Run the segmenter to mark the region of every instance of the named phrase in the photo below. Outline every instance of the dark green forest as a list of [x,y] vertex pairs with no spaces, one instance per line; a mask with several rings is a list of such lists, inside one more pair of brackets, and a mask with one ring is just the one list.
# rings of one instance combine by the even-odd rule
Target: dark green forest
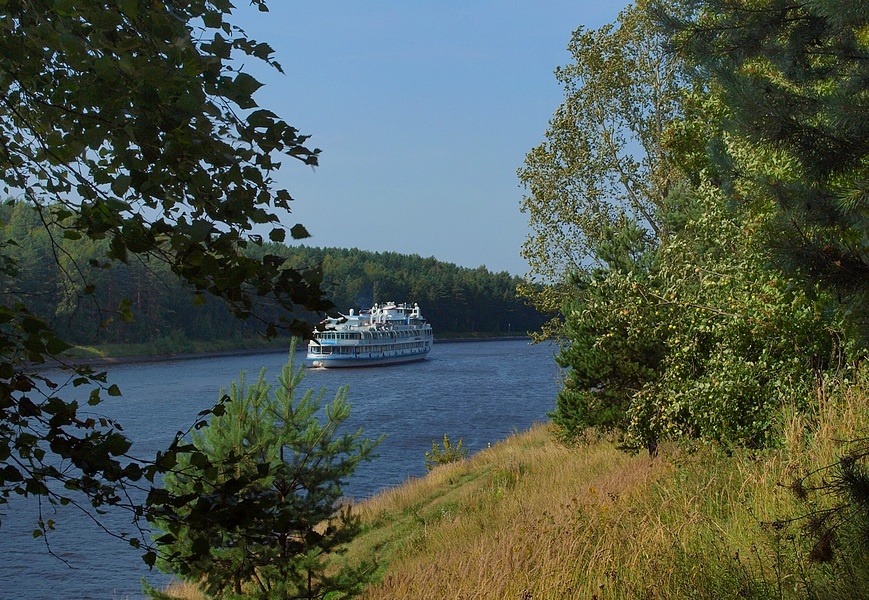
[[482,266],[475,269],[465,268],[416,255],[405,255],[392,252],[373,253],[355,249],[270,247],[262,249],[277,253],[282,250],[289,253],[290,266],[294,268],[322,264],[326,294],[342,312],[355,307],[369,307],[373,302],[402,301],[419,303],[427,319],[431,322],[436,335],[522,334],[539,329],[544,320],[538,311],[516,296],[521,279],[505,272],[493,273]]
[[[258,314],[259,319],[235,319],[224,303],[204,295],[194,295],[189,287],[175,276],[164,261],[132,256],[126,263],[115,262],[110,265],[100,259],[106,252],[109,240],[69,239],[62,221],[53,209],[37,209],[28,202],[10,202],[0,208],[6,250],[17,262],[17,277],[4,277],[2,288],[5,294],[32,307],[34,312],[49,321],[63,338],[77,345],[149,343],[161,340],[170,346],[174,342],[242,339],[258,335],[263,318],[276,321],[282,309],[275,305]],[[519,279],[506,273],[492,273],[483,267],[470,269],[415,255],[299,246],[292,247],[274,241],[248,245],[247,253],[258,260],[270,254],[285,259],[285,267],[298,270],[322,267],[325,294],[335,305],[334,313],[370,307],[373,302],[418,302],[438,335],[491,335],[522,334],[540,327],[543,320],[538,312],[515,295]]]

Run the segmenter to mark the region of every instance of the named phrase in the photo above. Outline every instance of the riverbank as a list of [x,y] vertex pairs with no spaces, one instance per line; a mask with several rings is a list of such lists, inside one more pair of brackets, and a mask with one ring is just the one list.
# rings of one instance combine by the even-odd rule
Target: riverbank
[[[381,566],[380,582],[367,590],[367,600],[465,598],[489,599],[638,598],[675,599],[692,598],[865,598],[868,570],[862,552],[847,551],[847,535],[832,536],[838,541],[825,558],[817,558],[825,536],[811,533],[812,520],[798,517],[831,507],[842,499],[834,494],[809,490],[832,473],[818,470],[837,463],[844,450],[843,440],[858,440],[869,432],[869,380],[828,395],[823,389],[807,402],[808,412],[783,411],[778,419],[780,447],[763,451],[670,443],[661,447],[658,456],[630,455],[618,449],[617,439],[591,438],[576,448],[567,448],[556,441],[548,425],[540,425],[459,463],[441,467],[428,476],[387,492],[359,506],[366,531],[351,547],[351,556],[376,558]],[[791,487],[798,477],[815,472],[803,489]]]
[[357,505],[365,530],[350,546],[346,560],[376,560],[378,582],[368,587],[363,598],[439,600],[445,598],[560,600],[566,598],[634,599],[731,598],[865,598],[866,563],[863,557],[847,554],[846,546],[836,545],[824,562],[817,560],[817,538],[805,526],[811,522],[797,517],[828,508],[837,501],[836,496],[803,489],[805,499],[788,487],[799,475],[817,473],[807,484],[819,483],[827,473],[816,470],[836,463],[843,451],[842,440],[857,439],[869,431],[869,383],[865,378],[842,393],[828,394],[821,390],[808,402],[812,416],[785,409],[778,420],[780,447],[762,451],[699,445],[661,444],[657,458],[623,453],[615,439],[589,437],[579,447],[567,448],[557,442],[548,425],[540,425],[494,445],[461,462],[439,467],[423,478],[414,479]]
[[[113,365],[198,359],[231,356],[242,356],[263,353],[287,353],[290,341],[287,337],[256,344],[252,342],[248,346],[209,349],[209,343],[197,343],[197,350],[176,352],[156,351],[152,345],[143,344],[139,345],[109,346],[74,347],[68,360],[74,364],[100,367]],[[530,340],[530,336],[491,336],[487,337],[453,337],[435,338],[435,343],[467,343],[501,341]]]
[[[374,439],[387,432],[374,461],[361,464],[344,488],[345,494],[362,500],[425,473],[425,453],[447,433],[454,441],[463,437],[464,447],[476,452],[542,420],[554,404],[558,373],[549,346],[521,341],[494,343],[437,343],[430,359],[410,365],[371,369],[307,370],[297,398],[311,389],[316,395],[325,389],[324,401],[332,401],[346,385],[352,409],[346,432],[364,431],[363,437]],[[105,367],[108,385],[117,385],[122,396],[103,394],[99,407],[86,406],[89,388],[73,388],[65,377],[55,377],[65,398],[79,399],[81,418],[106,418],[123,427],[124,434],[134,443],[128,454],[147,461],[167,449],[177,431],[186,431],[221,398],[221,388],[227,388],[246,372],[248,383],[264,369],[266,381],[275,386],[288,355],[282,350],[278,353]],[[170,577],[147,569],[139,551],[95,528],[85,514],[70,507],[49,516],[63,526],[52,535],[52,547],[69,558],[69,566],[46,554],[42,540],[31,537],[39,514],[37,498],[15,498],[7,510],[3,525],[7,559],[0,566],[0,577],[9,589],[25,589],[34,598],[141,598],[141,577],[160,587],[167,585]],[[129,521],[124,511],[105,514],[117,531],[129,531]],[[303,355],[295,355],[299,367]]]

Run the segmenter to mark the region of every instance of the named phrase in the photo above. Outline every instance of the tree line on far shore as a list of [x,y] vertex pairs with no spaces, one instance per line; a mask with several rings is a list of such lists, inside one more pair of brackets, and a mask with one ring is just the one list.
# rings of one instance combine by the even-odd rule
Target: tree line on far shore
[[[64,220],[50,210],[36,210],[32,204],[18,201],[0,206],[3,238],[16,241],[9,250],[17,258],[18,275],[3,282],[4,292],[26,302],[38,314],[53,324],[63,338],[77,345],[146,343],[176,339],[204,341],[254,337],[261,329],[262,319],[277,320],[282,309],[278,305],[263,308],[256,319],[233,319],[224,303],[203,295],[192,296],[188,285],[175,276],[165,262],[139,258],[107,266],[99,260],[105,253],[108,240],[63,239]],[[493,273],[483,267],[471,269],[419,256],[345,249],[290,246],[277,242],[269,242],[247,249],[253,259],[270,254],[286,260],[286,267],[299,270],[322,268],[324,290],[338,312],[371,307],[374,302],[417,302],[438,334],[493,335],[524,334],[539,327],[544,318],[515,294],[520,279],[505,272]]]

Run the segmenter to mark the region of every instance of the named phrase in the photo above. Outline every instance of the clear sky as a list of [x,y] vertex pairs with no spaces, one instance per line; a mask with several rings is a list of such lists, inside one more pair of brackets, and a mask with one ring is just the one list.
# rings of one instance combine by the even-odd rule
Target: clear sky
[[574,29],[581,25],[592,29],[613,21],[627,2],[598,0],[324,0],[320,1],[270,0],[268,14],[241,7],[234,20],[254,39],[270,43],[285,74],[251,65],[247,70],[266,84],[254,98],[311,137],[310,144],[323,150],[316,170],[287,159],[276,180],[294,196],[293,213],[283,221],[290,226],[301,221],[313,235],[305,244],[416,254],[473,268],[484,265],[492,271],[523,275],[528,267],[518,253],[527,233],[527,217],[518,210],[523,191],[515,174],[528,151],[542,141],[549,119],[564,95],[552,71],[571,60],[566,48]]

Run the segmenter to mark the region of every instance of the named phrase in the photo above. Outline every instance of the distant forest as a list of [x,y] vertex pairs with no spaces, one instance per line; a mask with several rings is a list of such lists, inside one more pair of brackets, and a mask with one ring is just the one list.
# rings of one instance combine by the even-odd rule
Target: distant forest
[[[191,295],[163,261],[132,259],[126,264],[102,265],[100,257],[105,255],[105,240],[65,239],[63,227],[53,215],[41,215],[24,201],[0,206],[0,224],[5,252],[16,261],[17,278],[8,277],[8,263],[0,271],[0,292],[25,301],[33,311],[49,320],[63,338],[77,345],[113,343],[145,343],[163,339],[213,340],[250,337],[258,333],[257,321],[235,319],[223,304],[205,296],[191,303]],[[326,294],[336,306],[334,313],[369,307],[375,302],[417,302],[438,336],[523,334],[539,328],[545,319],[515,294],[520,279],[505,272],[495,274],[482,267],[470,269],[416,255],[298,246],[290,247],[280,243],[268,242],[250,246],[251,255],[275,255],[286,259],[288,267],[302,269],[322,265]],[[50,221],[48,230],[42,220]]]

